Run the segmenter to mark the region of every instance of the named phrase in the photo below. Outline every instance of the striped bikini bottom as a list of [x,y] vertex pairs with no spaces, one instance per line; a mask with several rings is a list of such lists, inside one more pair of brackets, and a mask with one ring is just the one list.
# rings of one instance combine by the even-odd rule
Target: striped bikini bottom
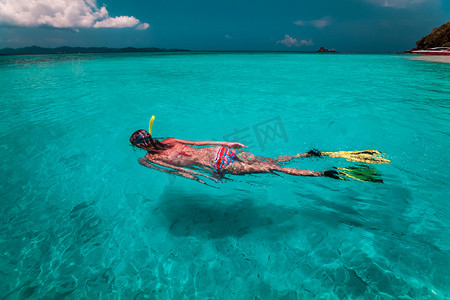
[[214,162],[214,167],[217,172],[220,173],[226,166],[235,161],[236,157],[235,153],[229,148],[227,147],[221,146],[217,152]]

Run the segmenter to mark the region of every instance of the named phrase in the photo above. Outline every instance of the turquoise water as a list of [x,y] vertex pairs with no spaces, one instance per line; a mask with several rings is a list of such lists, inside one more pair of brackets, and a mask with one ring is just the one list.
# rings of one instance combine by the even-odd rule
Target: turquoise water
[[[450,296],[450,207],[449,203],[450,157],[450,65],[411,60],[399,55],[341,55],[254,53],[182,53],[176,54],[67,55],[0,57],[0,158],[1,162],[0,297],[6,299],[79,298],[126,299],[212,298],[229,299],[309,299],[316,296],[322,299],[442,299]],[[240,176],[209,186],[142,167],[136,161],[145,154],[129,146],[128,138],[136,129],[147,128],[151,114],[156,115],[153,131],[155,136],[170,136],[188,140],[225,139],[245,142],[253,153],[266,156],[303,152],[315,148],[325,151],[376,149],[386,152],[392,164],[375,166],[382,175],[384,184],[305,177],[264,175]],[[337,158],[310,158],[296,160],[290,166],[319,171],[356,164]]]

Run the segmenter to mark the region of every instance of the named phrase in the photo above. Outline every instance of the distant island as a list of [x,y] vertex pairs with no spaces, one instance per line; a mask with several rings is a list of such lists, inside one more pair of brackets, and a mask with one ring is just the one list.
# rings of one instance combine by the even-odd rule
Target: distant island
[[44,48],[36,46],[30,46],[32,47],[16,48],[18,49],[8,48],[0,49],[0,55],[23,55],[46,54],[59,54],[98,53],[118,53],[149,52],[187,52],[190,50],[180,49],[175,49],[153,48],[135,48],[131,47],[123,48],[93,47],[69,47],[65,46],[56,48]]
[[424,37],[416,43],[416,47],[410,50],[406,51],[406,53],[410,53],[411,51],[420,50],[424,50],[437,47],[450,47],[450,21],[437,28],[434,28],[429,35]]
[[335,49],[329,50],[322,46],[323,47],[319,47],[321,48],[315,52],[326,53],[335,53],[336,51]]

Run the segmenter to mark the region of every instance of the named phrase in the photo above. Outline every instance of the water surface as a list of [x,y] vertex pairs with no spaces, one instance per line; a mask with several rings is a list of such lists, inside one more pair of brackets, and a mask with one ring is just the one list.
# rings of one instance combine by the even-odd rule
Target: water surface
[[[176,299],[181,297],[236,299],[307,299],[317,296],[323,298],[442,299],[450,296],[450,223],[449,219],[450,111],[450,65],[411,60],[399,55],[349,55],[258,53],[217,53],[102,54],[0,57],[0,183],[2,196],[0,232],[0,296],[7,299],[79,298],[137,298]],[[212,187],[144,168],[136,161],[145,154],[129,146],[128,137],[137,129],[145,129],[152,114],[156,115],[153,131],[155,136],[170,136],[188,140],[226,140],[244,142],[254,154],[266,156],[303,152],[315,148],[326,151],[377,149],[387,153],[393,164],[375,166],[383,175],[384,184],[316,178],[266,175],[236,176]],[[319,170],[356,165],[343,159],[312,158],[294,161],[291,166],[306,169]]]

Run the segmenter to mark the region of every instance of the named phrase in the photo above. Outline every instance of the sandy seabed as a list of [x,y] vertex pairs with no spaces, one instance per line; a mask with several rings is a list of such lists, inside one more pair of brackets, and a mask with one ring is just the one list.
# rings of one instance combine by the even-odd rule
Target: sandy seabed
[[427,61],[431,62],[444,63],[450,64],[450,56],[431,55],[426,55],[428,56],[413,56],[408,59],[415,60]]

